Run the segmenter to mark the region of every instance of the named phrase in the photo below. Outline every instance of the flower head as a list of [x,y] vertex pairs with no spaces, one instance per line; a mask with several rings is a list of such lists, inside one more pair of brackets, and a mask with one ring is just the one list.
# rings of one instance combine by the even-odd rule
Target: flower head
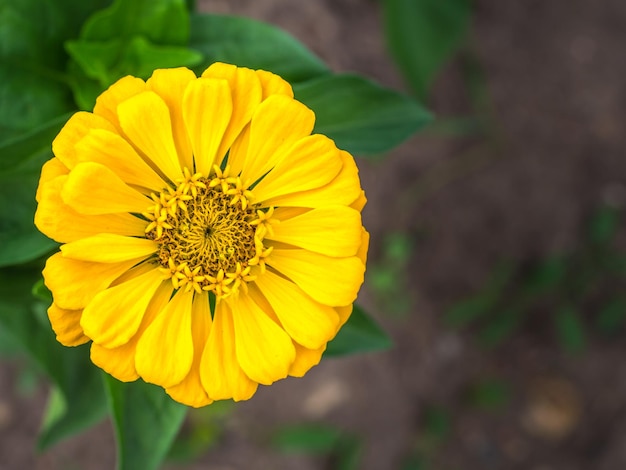
[[219,399],[250,399],[259,384],[270,384],[289,375],[301,376],[319,361],[326,346],[347,319],[363,279],[368,236],[361,224],[360,211],[365,202],[353,158],[325,136],[312,134],[314,113],[294,98],[290,85],[275,74],[216,63],[198,77],[186,68],[157,70],[147,82],[130,76],[120,79],[100,96],[92,113],[80,112],[73,115],[53,142],[54,157],[44,165],[37,194],[38,206],[34,222],[42,232],[62,244],[59,252],[48,258],[43,279],[54,296],[48,314],[59,341],[69,347],[91,341],[91,360],[122,382],[140,378],[163,387],[174,399],[192,406],[202,406]]

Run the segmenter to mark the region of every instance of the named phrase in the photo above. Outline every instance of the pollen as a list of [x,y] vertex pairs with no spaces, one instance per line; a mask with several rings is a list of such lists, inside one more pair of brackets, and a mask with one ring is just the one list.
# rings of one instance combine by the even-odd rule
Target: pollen
[[151,195],[153,203],[143,214],[148,221],[145,231],[147,236],[158,244],[156,258],[165,277],[170,279],[174,288],[200,293],[204,291],[213,292],[218,299],[235,294],[241,289],[247,291],[247,284],[265,271],[265,261],[273,249],[264,245],[263,239],[271,229],[273,208],[261,209],[251,203],[253,193],[244,189],[239,177],[229,177],[229,168],[221,169],[216,166],[208,177],[184,169],[184,178],[178,181],[175,188],[170,187]]

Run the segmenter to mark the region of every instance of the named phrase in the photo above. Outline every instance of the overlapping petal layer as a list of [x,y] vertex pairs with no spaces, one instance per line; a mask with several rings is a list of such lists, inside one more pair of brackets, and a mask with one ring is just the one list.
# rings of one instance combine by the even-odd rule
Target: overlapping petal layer
[[147,82],[133,77],[121,78],[99,97],[93,113],[79,112],[71,118],[53,143],[54,158],[44,165],[37,194],[38,207],[34,222],[42,232],[65,245],[49,259],[43,276],[55,299],[48,314],[59,341],[71,347],[92,340],[91,357],[95,364],[122,381],[143,380],[160,385],[176,400],[197,408],[221,399],[246,400],[262,385],[290,376],[301,376],[319,362],[327,344],[347,319],[363,279],[368,240],[359,215],[365,201],[353,158],[325,136],[311,134],[316,119],[312,111],[293,98],[291,86],[275,74],[215,63],[199,77],[186,68],[157,70]]

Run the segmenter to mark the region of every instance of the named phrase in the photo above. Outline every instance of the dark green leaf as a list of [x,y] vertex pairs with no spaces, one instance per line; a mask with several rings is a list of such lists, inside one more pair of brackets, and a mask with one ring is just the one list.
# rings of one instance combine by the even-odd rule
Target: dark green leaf
[[133,470],[137,469],[150,470],[157,469],[163,461],[183,422],[187,408],[171,399],[162,388],[140,381],[129,383],[120,382],[110,376],[105,375],[105,380],[118,447],[118,470]]
[[157,44],[187,46],[190,31],[189,20],[189,14],[184,0],[116,0],[111,6],[92,15],[85,24],[80,35],[81,39],[92,41],[107,41],[113,39],[126,40],[139,35],[143,36],[151,42]]
[[387,334],[358,306],[354,305],[352,313],[349,319],[336,336],[329,344],[325,352],[325,356],[336,356],[367,352],[383,350],[390,348],[393,343]]
[[200,15],[196,14],[191,16],[191,35],[190,46],[203,54],[205,60],[196,70],[200,72],[213,63],[219,61],[256,69],[261,69],[273,72],[293,83],[306,80],[329,73],[326,66],[302,44],[290,35],[279,28],[248,18],[217,15]]
[[591,242],[595,244],[606,244],[611,241],[619,228],[620,218],[620,211],[610,206],[604,206],[596,211],[589,224],[588,233],[588,237]]
[[25,169],[32,170],[34,169],[39,170],[45,161],[51,157],[51,145],[54,138],[71,114],[64,114],[36,127],[17,137],[5,141],[0,144],[0,176],[5,173]]
[[0,161],[0,247],[0,267],[24,262],[37,258],[57,246],[54,242],[43,235],[35,228],[33,221],[36,206],[35,193],[39,178],[41,165],[51,157],[51,143],[54,137],[68,116],[62,116],[30,132],[0,145],[0,153],[3,157]]
[[578,314],[572,309],[567,307],[558,311],[554,319],[557,336],[562,347],[569,353],[579,353],[583,351],[586,345],[586,335],[584,330],[584,326]]
[[49,406],[39,438],[38,447],[44,449],[61,440],[95,423],[103,418],[106,412],[106,402],[99,371],[89,360],[89,345],[72,348],[65,347],[58,343],[48,321],[46,313],[46,305],[32,296],[32,286],[41,277],[41,269],[12,268],[0,270],[0,326],[29,356],[41,370],[47,374],[54,384]]
[[441,67],[458,48],[467,31],[471,10],[468,0],[384,0],[383,5],[386,36],[391,53],[411,86],[419,98],[425,98],[432,81]]
[[604,333],[613,333],[624,326],[626,322],[626,300],[622,296],[611,301],[605,307],[601,309],[596,319],[596,327]]
[[310,425],[300,425],[285,427],[276,432],[272,440],[273,446],[280,451],[285,452],[307,453],[314,454],[329,454],[334,450],[342,435],[338,429],[327,426],[308,424]]
[[[0,95],[0,142],[29,130],[73,108],[70,91],[65,76],[59,71],[64,69],[66,57],[61,44],[77,30],[76,19],[82,19],[87,7],[79,5],[90,2],[60,0],[53,2],[43,2],[36,0],[6,0],[0,3]],[[66,10],[67,6],[76,6],[78,11]],[[0,161],[4,157],[0,153]]]
[[373,82],[355,75],[329,75],[294,86],[295,97],[311,108],[316,114],[315,132],[324,134],[335,140],[337,146],[357,155],[373,155],[390,150],[404,141],[432,120],[431,115],[412,99],[395,91],[384,88]]

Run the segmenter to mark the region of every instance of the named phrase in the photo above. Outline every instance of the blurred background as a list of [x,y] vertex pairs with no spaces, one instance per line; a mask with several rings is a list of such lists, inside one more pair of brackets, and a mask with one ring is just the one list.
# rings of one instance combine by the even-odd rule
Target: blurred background
[[[289,379],[261,389],[249,403],[219,403],[191,413],[165,467],[172,469],[364,470],[581,469],[615,470],[626,468],[626,289],[626,233],[622,208],[626,197],[626,61],[621,59],[626,42],[626,3],[617,0],[553,2],[530,0],[474,1],[463,33],[449,45],[450,55],[425,86],[398,64],[387,46],[394,36],[394,24],[374,0],[199,0],[199,11],[244,15],[277,25],[298,38],[336,71],[353,71],[419,98],[437,117],[431,126],[380,161],[357,159],[368,200],[363,222],[372,235],[367,276],[359,302],[375,316],[396,343],[388,352],[325,361],[302,379]],[[115,455],[112,427],[108,421],[37,456],[33,449],[47,394],[46,381],[19,361],[1,362],[0,371],[0,469],[114,469]],[[422,44],[407,44],[418,52]]]

